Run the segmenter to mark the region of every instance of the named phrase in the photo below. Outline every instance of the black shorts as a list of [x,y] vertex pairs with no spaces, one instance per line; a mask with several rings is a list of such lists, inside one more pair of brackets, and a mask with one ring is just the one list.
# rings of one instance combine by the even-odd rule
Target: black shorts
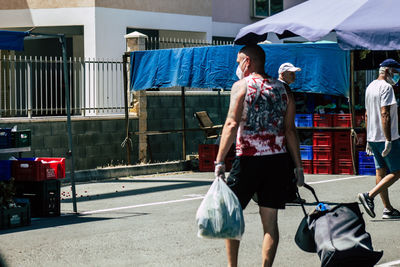
[[289,160],[291,156],[287,153],[263,156],[243,156],[235,158],[227,182],[228,185],[237,196],[244,210],[254,194],[257,193],[258,201],[258,205],[262,207],[267,207],[277,209],[284,209],[287,196],[287,189],[290,183],[290,179],[292,178],[293,169]]

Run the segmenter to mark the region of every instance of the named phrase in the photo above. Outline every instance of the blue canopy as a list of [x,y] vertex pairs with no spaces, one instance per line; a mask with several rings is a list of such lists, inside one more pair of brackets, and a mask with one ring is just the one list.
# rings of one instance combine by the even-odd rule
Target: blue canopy
[[245,27],[241,29],[235,39],[235,43],[240,44],[257,43],[266,39],[268,32],[273,32],[277,34],[279,38],[283,38],[297,36],[301,36],[310,41],[318,41],[332,31],[336,32],[339,46],[343,49],[349,50],[354,49],[383,50],[400,50],[400,21],[399,17],[400,1],[395,0],[309,0],[289,9]]
[[[202,47],[145,51],[136,51],[131,53],[130,89],[135,91],[152,88],[162,88],[178,86],[197,88],[215,88],[230,89],[234,82],[238,80],[235,73],[237,68],[236,57],[241,46],[212,46],[208,47]],[[348,97],[349,93],[349,75],[350,57],[349,53],[340,49],[336,43],[327,43],[315,44],[310,43],[306,44],[266,44],[260,46],[266,51],[266,59],[265,70],[271,76],[277,78],[279,66],[283,63],[290,62],[303,69],[296,76],[296,82],[291,85],[294,91],[338,95]]]
[[1,30],[0,31],[0,50],[15,50],[22,51],[24,48],[24,38],[29,35],[29,32],[6,31]]

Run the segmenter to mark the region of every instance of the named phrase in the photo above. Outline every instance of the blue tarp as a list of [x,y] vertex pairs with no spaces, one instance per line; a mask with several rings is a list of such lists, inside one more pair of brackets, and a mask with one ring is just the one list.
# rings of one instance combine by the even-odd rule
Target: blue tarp
[[[230,89],[232,85],[237,79],[235,72],[237,67],[236,56],[242,46],[212,46],[208,47],[202,47],[145,51],[136,51],[131,53],[130,89],[134,91],[153,88],[162,88],[178,86],[197,88],[215,88]],[[291,62],[296,66],[301,67],[302,71],[297,73],[296,82],[291,85],[294,91],[344,96],[348,97],[350,81],[350,56],[349,52],[341,50],[336,43],[312,43],[308,44],[266,44],[260,46],[266,51],[266,63],[265,67],[267,74],[273,77],[278,77],[278,68],[282,63]]]
[[29,32],[28,32],[6,31],[0,30],[0,50],[16,50],[20,51],[24,50],[24,38],[29,35]]

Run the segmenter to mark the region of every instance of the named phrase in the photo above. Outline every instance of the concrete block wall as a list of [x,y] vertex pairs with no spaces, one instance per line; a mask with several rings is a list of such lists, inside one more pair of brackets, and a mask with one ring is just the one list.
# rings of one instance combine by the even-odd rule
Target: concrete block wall
[[[118,165],[126,163],[126,148],[121,148],[121,144],[125,138],[125,120],[124,116],[109,116],[105,117],[72,117],[72,128],[75,170],[93,169],[98,167]],[[31,152],[22,152],[22,157],[65,157],[68,150],[68,140],[66,118],[43,117],[31,119],[23,118],[16,118],[10,119],[0,118],[0,128],[10,128],[16,125],[19,130],[31,129],[32,134],[32,141]],[[137,140],[133,140],[133,148],[131,152],[131,162],[136,164],[138,155],[137,146]],[[130,119],[130,131],[135,132],[138,128],[138,123],[137,119]],[[18,153],[0,154],[0,159],[6,159],[13,155],[17,157]],[[68,172],[70,168],[70,161],[66,160],[66,166]]]
[[[148,130],[163,130],[182,129],[182,111],[181,92],[157,92],[149,91],[147,94],[147,110],[148,114],[147,121]],[[186,128],[199,128],[198,120],[192,115],[198,111],[207,111],[211,119],[215,125],[224,124],[229,105],[230,96],[230,92],[223,92],[209,91],[207,92],[191,91],[185,93],[185,102]],[[182,134],[177,133],[162,135],[154,135],[148,137],[150,146],[149,153],[149,158],[154,162],[159,162],[177,160],[182,159]],[[187,132],[186,137],[186,154],[198,154],[198,145],[205,142],[205,135],[202,130],[197,132]],[[208,143],[213,143],[213,140],[209,140]]]

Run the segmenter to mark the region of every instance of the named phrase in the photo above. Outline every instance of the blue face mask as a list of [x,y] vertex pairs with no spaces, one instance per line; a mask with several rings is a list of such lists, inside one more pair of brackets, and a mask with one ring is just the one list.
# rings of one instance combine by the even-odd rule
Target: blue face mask
[[400,78],[400,74],[398,73],[393,73],[393,75],[392,79],[395,84],[397,84],[399,82]]

